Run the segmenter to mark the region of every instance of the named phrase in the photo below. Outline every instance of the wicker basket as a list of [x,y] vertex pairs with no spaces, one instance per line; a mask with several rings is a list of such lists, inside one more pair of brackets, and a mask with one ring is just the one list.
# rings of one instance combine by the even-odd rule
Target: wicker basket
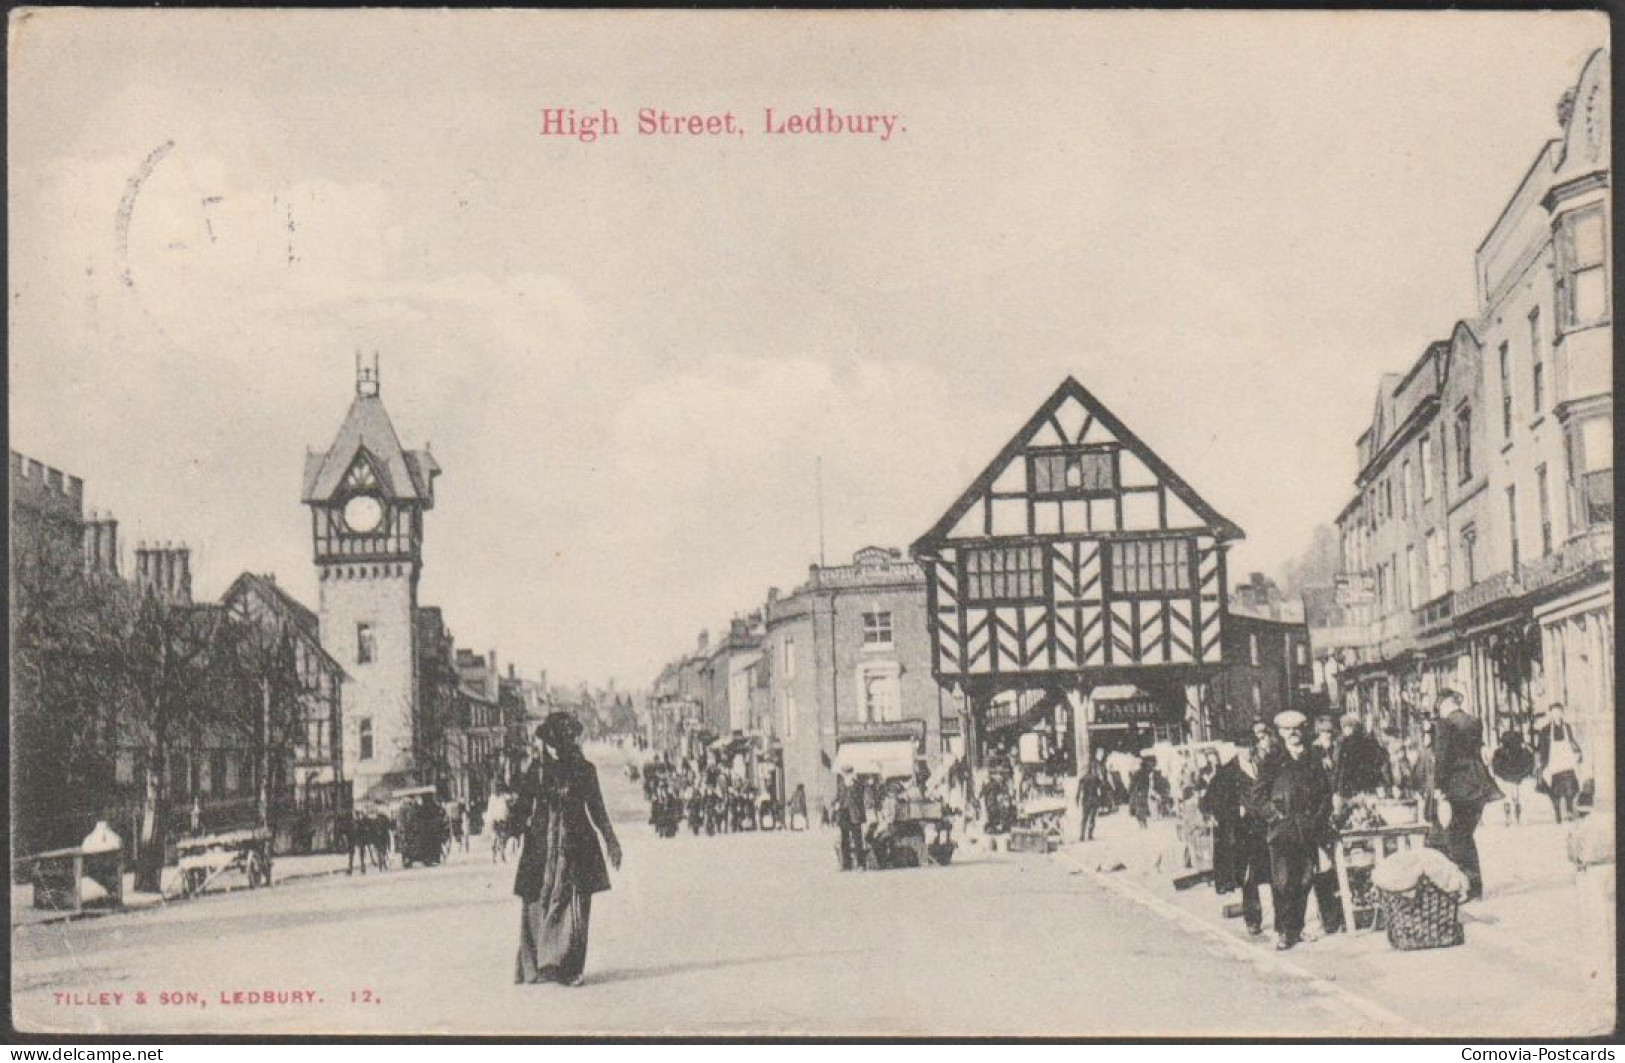
[[1455,897],[1434,884],[1424,875],[1411,890],[1399,892],[1376,889],[1378,905],[1389,943],[1394,949],[1409,950],[1457,946],[1464,942],[1464,934],[1459,915],[1459,903]]

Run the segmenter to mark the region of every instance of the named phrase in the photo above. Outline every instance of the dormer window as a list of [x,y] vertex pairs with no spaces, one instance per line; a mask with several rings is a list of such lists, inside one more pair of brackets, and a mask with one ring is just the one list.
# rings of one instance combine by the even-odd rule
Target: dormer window
[[1085,498],[1111,495],[1117,488],[1116,454],[1113,448],[1059,448],[1052,450],[1038,450],[1029,455],[1031,480],[1034,496],[1052,498]]

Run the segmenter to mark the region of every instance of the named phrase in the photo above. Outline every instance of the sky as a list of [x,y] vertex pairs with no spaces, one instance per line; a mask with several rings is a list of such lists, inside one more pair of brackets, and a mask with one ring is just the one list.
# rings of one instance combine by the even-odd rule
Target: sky
[[[86,480],[86,506],[117,515],[127,552],[139,539],[185,541],[193,550],[196,593],[216,597],[241,570],[266,572],[314,606],[309,515],[298,500],[304,450],[329,444],[353,395],[355,351],[379,352],[383,399],[407,448],[430,444],[444,471],[427,525],[421,601],[441,606],[459,644],[560,680],[642,686],[699,634],[802,582],[820,550],[816,467],[821,461],[826,558],[833,565],[867,544],[904,547],[930,527],[1066,375],[1076,376],[1210,503],[1245,530],[1230,571],[1278,573],[1346,503],[1378,382],[1475,313],[1473,253],[1545,141],[1558,135],[1555,103],[1608,33],[1599,13],[686,13],[48,10],[12,15],[9,37],[10,447]],[[767,109],[898,115],[894,137],[765,135]],[[735,116],[746,136],[637,137],[640,107]],[[544,108],[617,113],[623,135],[590,142],[540,135]]]

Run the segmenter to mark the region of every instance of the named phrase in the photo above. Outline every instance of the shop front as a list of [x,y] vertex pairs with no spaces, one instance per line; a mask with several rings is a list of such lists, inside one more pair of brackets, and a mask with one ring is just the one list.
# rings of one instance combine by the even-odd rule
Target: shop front
[[875,776],[882,780],[914,778],[918,761],[924,757],[923,745],[924,729],[923,720],[859,722],[843,721],[837,739],[833,767],[838,777],[849,765],[857,775]]
[[1537,717],[1553,704],[1562,704],[1584,752],[1586,773],[1598,781],[1599,800],[1606,800],[1612,795],[1602,787],[1613,782],[1615,689],[1614,662],[1615,635],[1612,583],[1605,581],[1549,603],[1537,613],[1545,663],[1541,703],[1536,707]]
[[1097,687],[1091,694],[1092,710],[1088,727],[1090,748],[1108,753],[1127,753],[1139,755],[1156,743],[1177,744],[1184,740],[1183,702],[1168,695],[1159,698],[1135,685]]

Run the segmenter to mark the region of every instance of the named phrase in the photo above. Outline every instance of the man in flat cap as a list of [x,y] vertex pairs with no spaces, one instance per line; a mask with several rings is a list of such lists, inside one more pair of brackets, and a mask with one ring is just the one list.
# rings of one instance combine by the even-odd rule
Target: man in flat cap
[[1270,881],[1275,914],[1276,949],[1287,950],[1303,939],[1306,907],[1314,881],[1320,847],[1331,838],[1332,783],[1320,757],[1308,748],[1305,731],[1308,720],[1301,712],[1289,711],[1277,715],[1273,722],[1282,744],[1261,764],[1253,792],[1253,805],[1265,825],[1270,858]]
[[1505,798],[1484,763],[1482,752],[1483,740],[1480,720],[1464,711],[1462,694],[1448,688],[1439,693],[1437,705],[1439,720],[1435,734],[1435,783],[1437,800],[1449,806],[1451,820],[1446,824],[1450,858],[1465,872],[1470,884],[1468,901],[1482,897],[1483,885],[1475,834],[1485,806]]

